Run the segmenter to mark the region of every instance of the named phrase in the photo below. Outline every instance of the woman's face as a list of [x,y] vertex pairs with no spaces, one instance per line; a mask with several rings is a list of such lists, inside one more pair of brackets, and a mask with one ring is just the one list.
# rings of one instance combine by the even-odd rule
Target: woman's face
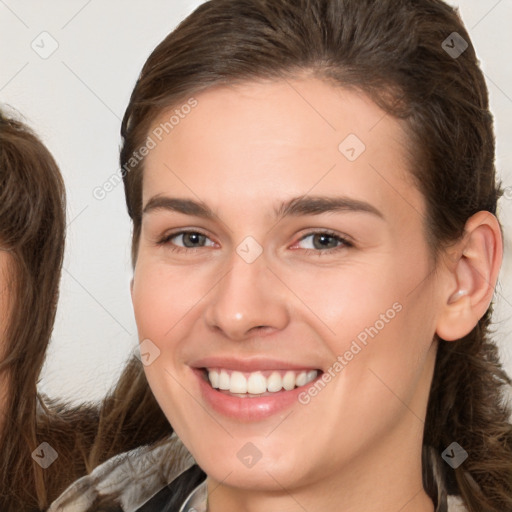
[[[265,82],[214,88],[195,96],[195,108],[174,107],[159,118],[152,130],[156,144],[145,158],[142,231],[132,290],[132,296],[147,379],[158,401],[175,430],[212,480],[240,488],[290,490],[321,479],[358,478],[363,470],[389,474],[389,466],[410,465],[405,478],[418,478],[424,415],[434,363],[433,339],[441,300],[424,232],[425,202],[410,180],[403,128],[365,96],[310,78],[288,81]],[[168,123],[176,108],[180,111],[179,122]]]

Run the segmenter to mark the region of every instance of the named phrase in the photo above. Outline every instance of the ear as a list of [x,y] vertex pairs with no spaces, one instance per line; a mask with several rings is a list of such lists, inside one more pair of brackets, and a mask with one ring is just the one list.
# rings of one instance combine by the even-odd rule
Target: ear
[[473,215],[466,223],[464,236],[456,245],[450,248],[450,262],[447,270],[443,295],[443,306],[437,322],[436,334],[445,341],[456,341],[468,334],[477,324],[487,310],[491,302],[498,276],[503,254],[503,245],[500,226],[495,216],[485,211],[480,211]]
[[130,292],[132,300],[133,303],[133,289],[134,283],[134,279],[133,276],[130,282]]

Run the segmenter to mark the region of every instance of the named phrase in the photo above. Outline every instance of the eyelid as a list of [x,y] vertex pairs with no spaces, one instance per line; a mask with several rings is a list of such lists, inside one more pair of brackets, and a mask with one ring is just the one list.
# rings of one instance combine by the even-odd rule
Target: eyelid
[[327,248],[322,250],[314,249],[302,249],[303,251],[321,253],[319,252],[327,253],[332,252],[346,248],[350,247],[354,247],[354,243],[352,239],[347,235],[328,229],[324,228],[320,228],[316,229],[311,229],[307,231],[299,237],[297,241],[293,243],[292,247],[295,246],[304,239],[316,234],[324,234],[336,239],[342,243],[342,245],[334,248]]
[[168,245],[172,250],[181,251],[179,250],[187,251],[200,249],[204,247],[208,247],[210,246],[190,247],[184,247],[171,244],[170,240],[175,237],[191,233],[195,233],[204,236],[212,242],[217,243],[207,233],[202,230],[198,228],[181,228],[174,231],[168,232],[160,237],[156,240],[156,244],[164,246]]

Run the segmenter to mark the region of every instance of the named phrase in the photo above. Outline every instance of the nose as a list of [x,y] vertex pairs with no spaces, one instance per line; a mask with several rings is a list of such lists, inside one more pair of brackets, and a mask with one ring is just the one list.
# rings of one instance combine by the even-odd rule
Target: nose
[[245,261],[235,253],[231,259],[230,269],[210,293],[209,300],[204,312],[207,325],[212,329],[221,332],[226,337],[232,340],[243,340],[255,335],[266,335],[286,327],[290,317],[287,305],[291,303],[286,297],[286,289],[268,268],[263,254],[250,264]]

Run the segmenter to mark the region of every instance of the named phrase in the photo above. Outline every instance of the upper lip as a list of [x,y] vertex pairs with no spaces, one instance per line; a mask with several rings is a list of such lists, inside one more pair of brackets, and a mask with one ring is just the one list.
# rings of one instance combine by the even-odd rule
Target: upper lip
[[307,364],[293,363],[289,361],[257,357],[242,359],[238,359],[231,357],[212,356],[193,361],[189,366],[197,368],[218,368],[236,371],[247,372],[251,372],[267,370],[316,370],[320,368]]

